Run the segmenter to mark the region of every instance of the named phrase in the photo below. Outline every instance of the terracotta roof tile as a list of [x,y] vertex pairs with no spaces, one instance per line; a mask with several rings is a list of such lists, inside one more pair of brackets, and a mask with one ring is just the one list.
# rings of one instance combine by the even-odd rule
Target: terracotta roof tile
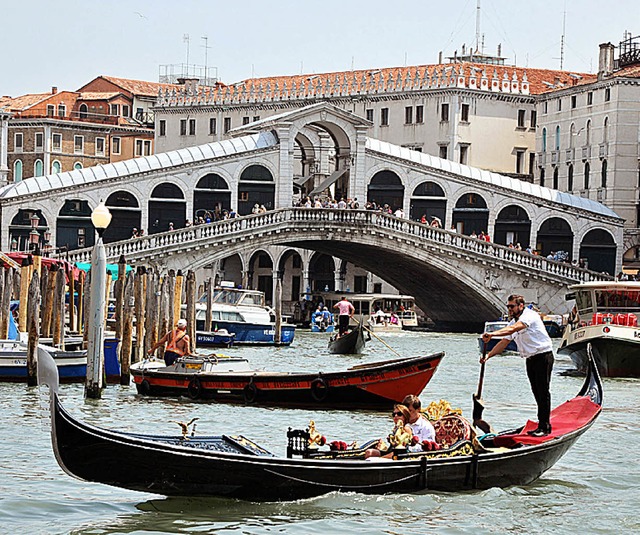
[[53,95],[50,92],[49,93],[31,94],[27,94],[16,97],[0,97],[0,108],[6,108],[12,111],[22,111],[46,100]]
[[122,93],[118,92],[81,92],[79,99],[82,100],[109,100],[117,96],[122,95]]
[[168,89],[179,88],[180,86],[173,84],[169,84],[121,78],[109,76],[101,76],[106,80],[136,95],[151,96],[157,96],[159,89]]

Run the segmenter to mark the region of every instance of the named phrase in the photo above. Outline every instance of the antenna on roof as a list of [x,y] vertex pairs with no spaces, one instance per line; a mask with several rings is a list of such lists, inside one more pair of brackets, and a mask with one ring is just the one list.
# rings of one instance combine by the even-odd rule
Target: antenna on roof
[[200,38],[204,41],[204,45],[200,45],[205,49],[205,66],[204,73],[205,83],[209,84],[208,83],[208,49],[211,48],[208,44],[208,36],[205,35]]
[[563,12],[563,23],[561,40],[560,61],[560,70],[563,70],[564,54],[564,42],[565,38],[566,16],[566,1],[565,4],[565,8]]
[[481,9],[480,0],[477,0],[476,17],[476,53],[480,53],[481,52],[480,43],[480,15]]
[[183,37],[183,42],[187,43],[186,44],[186,60],[187,70],[188,72],[189,58],[189,46],[190,38],[189,34],[184,34]]

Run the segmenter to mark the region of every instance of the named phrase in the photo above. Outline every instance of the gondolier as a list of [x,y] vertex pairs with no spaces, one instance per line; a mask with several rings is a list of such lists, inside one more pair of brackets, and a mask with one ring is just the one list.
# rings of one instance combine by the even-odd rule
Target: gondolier
[[342,296],[341,300],[332,307],[339,310],[339,336],[341,336],[347,332],[349,328],[349,322],[351,317],[353,317],[355,310],[352,304],[347,300],[345,296]]
[[176,328],[166,334],[156,343],[152,345],[148,352],[149,356],[159,347],[166,343],[167,345],[164,354],[165,365],[170,366],[180,357],[190,354],[189,336],[186,334],[187,322],[185,319],[179,319],[176,325]]
[[526,307],[524,297],[520,295],[509,295],[507,306],[511,322],[506,326],[496,331],[483,333],[482,339],[486,344],[495,336],[504,336],[486,356],[481,357],[480,362],[485,362],[490,358],[502,352],[511,340],[515,340],[520,356],[526,359],[526,368],[532,391],[536,400],[538,411],[538,427],[529,433],[534,436],[545,436],[551,433],[550,414],[551,405],[550,382],[554,359],[551,339],[548,334],[539,314],[531,309]]

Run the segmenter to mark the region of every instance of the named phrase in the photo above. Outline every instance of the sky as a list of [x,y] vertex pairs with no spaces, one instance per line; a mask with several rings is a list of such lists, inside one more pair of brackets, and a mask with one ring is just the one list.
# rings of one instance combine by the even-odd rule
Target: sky
[[[16,96],[27,93],[48,92],[54,85],[60,90],[75,90],[97,76],[104,75],[158,82],[159,65],[187,63],[206,65],[225,84],[253,77],[316,73],[437,63],[440,50],[446,57],[476,42],[477,0],[271,0],[238,0],[234,1],[204,0],[24,0],[3,5],[0,35],[0,95]],[[634,36],[640,35],[640,0],[481,0],[480,27],[486,53],[495,54],[500,43],[508,63],[524,67],[560,69],[564,20],[563,69],[586,73],[598,71],[598,45],[606,41],[618,45],[627,30]]]

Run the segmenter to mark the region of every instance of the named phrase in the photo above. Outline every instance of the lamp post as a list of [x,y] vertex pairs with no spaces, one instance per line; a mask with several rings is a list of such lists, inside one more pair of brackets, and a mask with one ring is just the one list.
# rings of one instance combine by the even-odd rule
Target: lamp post
[[47,258],[48,257],[51,249],[51,238],[52,234],[49,228],[47,228],[43,234],[44,244],[44,254]]
[[34,212],[30,218],[30,224],[31,230],[29,234],[29,238],[30,250],[33,251],[37,248],[40,240],[40,235],[37,229],[39,225],[40,220],[38,216]]
[[111,221],[112,216],[105,204],[101,201],[91,214],[92,222],[98,234],[98,238],[92,252],[91,263],[90,316],[88,328],[87,371],[85,389],[85,397],[96,399],[101,397],[104,356],[104,338],[106,275],[106,255],[102,236]]

